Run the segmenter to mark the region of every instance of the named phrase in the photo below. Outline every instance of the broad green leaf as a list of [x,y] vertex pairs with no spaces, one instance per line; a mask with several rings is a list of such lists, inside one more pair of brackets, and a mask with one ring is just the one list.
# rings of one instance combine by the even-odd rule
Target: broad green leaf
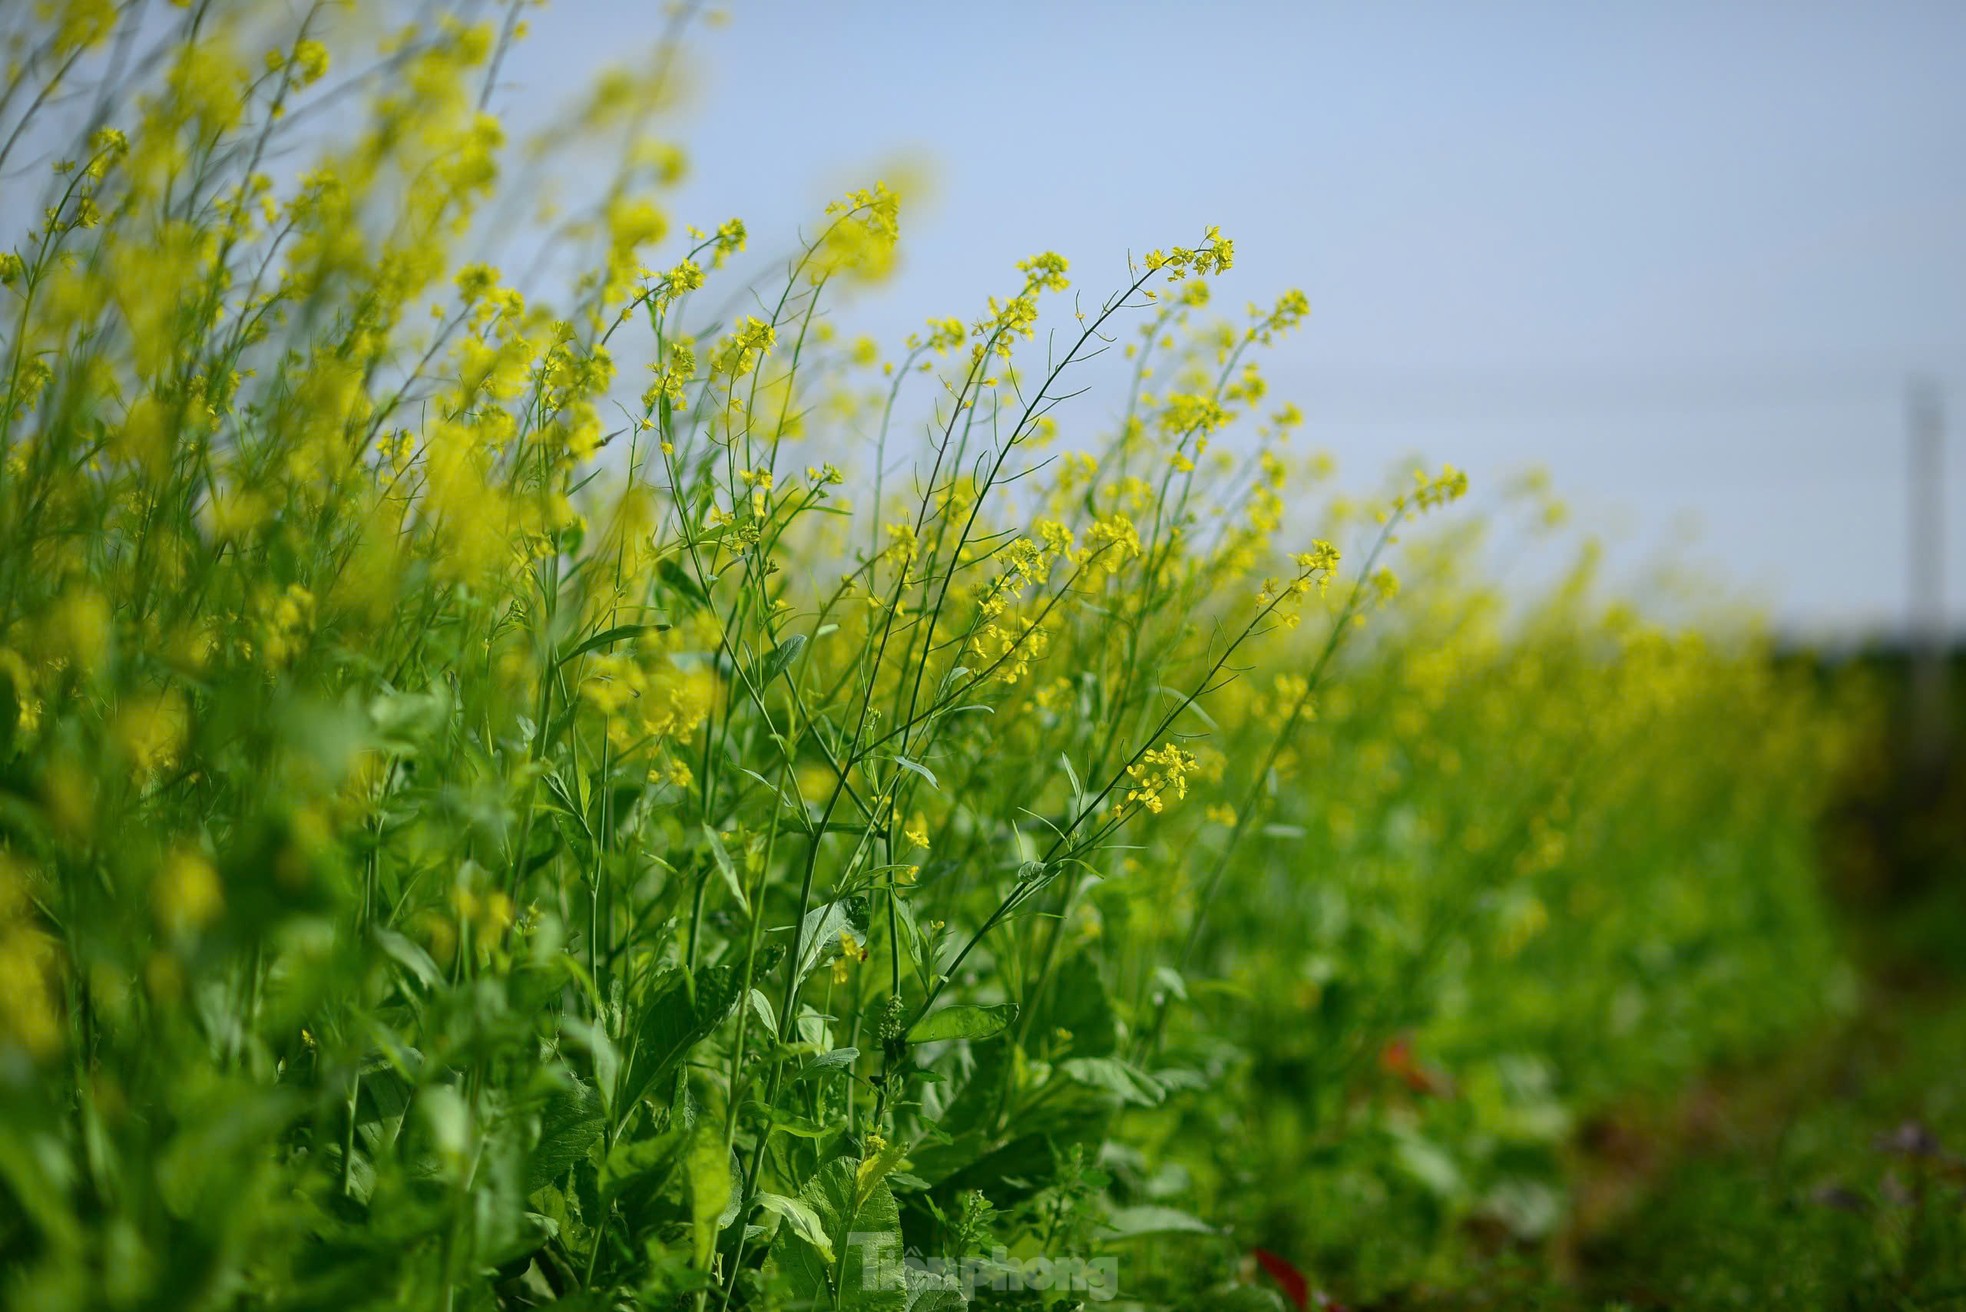
[[62,1242],[75,1242],[79,1231],[70,1204],[75,1163],[63,1151],[51,1130],[28,1135],[26,1125],[11,1125],[6,1133],[0,1133],[0,1180],[10,1188],[20,1212],[46,1235]]
[[594,1086],[570,1076],[570,1084],[553,1095],[542,1109],[540,1135],[528,1164],[527,1194],[561,1177],[577,1162],[585,1159],[603,1132],[604,1113],[600,1095]]
[[1171,998],[1186,1001],[1188,995],[1185,981],[1178,971],[1166,965],[1162,965],[1155,968],[1153,975],[1154,983]]
[[417,1093],[415,1104],[438,1152],[449,1166],[462,1167],[466,1162],[472,1131],[472,1116],[469,1108],[457,1089],[447,1084],[432,1084]]
[[785,1133],[808,1140],[820,1140],[840,1134],[837,1124],[822,1122],[787,1111],[774,1112],[753,1101],[751,1105],[752,1111],[767,1121],[773,1133]]
[[[356,1111],[356,1136],[359,1146],[373,1156],[393,1151],[411,1104],[414,1086],[394,1065],[386,1064],[362,1072]],[[359,1151],[351,1160],[358,1171],[367,1166],[367,1160]],[[371,1171],[368,1183],[374,1183]]]
[[760,1205],[780,1216],[795,1233],[813,1247],[827,1265],[834,1265],[836,1258],[831,1241],[817,1212],[803,1199],[763,1191],[757,1196]]
[[1059,969],[1050,988],[1044,992],[1040,1013],[1032,1018],[1032,1032],[1047,1034],[1059,1029],[1071,1034],[1069,1054],[1076,1057],[1099,1057],[1112,1055],[1118,1047],[1119,1025],[1097,965],[1089,955],[1081,954],[1071,957]]
[[[238,1168],[275,1137],[298,1110],[289,1091],[250,1088],[237,1084],[210,1088],[207,1099],[181,1121],[154,1160],[158,1193],[171,1215],[186,1221],[201,1221],[226,1206],[225,1200],[239,1185]],[[446,1086],[434,1086],[419,1096],[419,1101],[430,1093],[452,1093]],[[12,1138],[13,1125],[0,1130],[0,1139]]]
[[695,1261],[699,1269],[708,1269],[722,1218],[734,1197],[729,1151],[712,1119],[707,1118],[699,1124],[686,1159]]
[[782,641],[768,653],[747,673],[746,684],[761,691],[786,672],[806,645],[807,637],[803,634],[793,634]]
[[[950,1287],[920,1287],[909,1290],[906,1312],[960,1312],[968,1306],[959,1290],[952,1283]],[[955,1277],[945,1277],[953,1283]]]
[[443,973],[426,951],[412,940],[392,930],[377,928],[372,933],[377,943],[387,955],[409,970],[427,989],[438,990],[444,983]]
[[1116,1237],[1127,1238],[1148,1235],[1178,1233],[1217,1234],[1217,1230],[1198,1218],[1177,1209],[1162,1206],[1144,1205],[1116,1210],[1108,1219],[1106,1224],[1116,1232]]
[[858,1192],[859,1158],[842,1156],[827,1164],[801,1188],[800,1197],[818,1218],[834,1257],[829,1261],[793,1227],[782,1228],[772,1250],[770,1265],[789,1287],[795,1305],[822,1306],[848,1312],[905,1312],[909,1305],[897,1204],[886,1184],[876,1179],[863,1198]]
[[1114,1094],[1123,1102],[1143,1106],[1156,1106],[1165,1100],[1166,1090],[1157,1080],[1127,1063],[1112,1057],[1089,1057],[1068,1060],[1059,1064],[1058,1071],[1073,1081]]
[[703,608],[709,606],[709,598],[697,581],[672,558],[665,558],[658,563],[657,571],[662,581],[696,607]]
[[1026,1133],[994,1148],[989,1146],[993,1139],[979,1131],[940,1148],[925,1145],[912,1153],[912,1169],[930,1182],[939,1193],[952,1197],[970,1188],[981,1191],[1000,1206],[1008,1206],[1032,1195],[1056,1168],[1054,1145],[1046,1134]]
[[693,1142],[693,1135],[677,1125],[654,1137],[626,1138],[616,1143],[600,1165],[595,1184],[599,1201],[616,1206],[623,1216],[634,1218],[666,1201],[671,1217],[680,1189],[673,1183]]
[[854,919],[851,906],[845,898],[808,911],[801,925],[797,975],[801,982],[820,964],[838,952],[840,931],[853,930],[858,938],[865,938]]
[[820,1077],[831,1071],[849,1070],[859,1056],[859,1049],[847,1047],[817,1053],[806,1059],[794,1078],[803,1080]]
[[877,1186],[885,1188],[884,1181],[899,1165],[906,1156],[907,1146],[905,1142],[898,1140],[885,1146],[875,1156],[862,1159],[855,1171],[855,1208],[863,1207]]
[[766,1034],[776,1035],[777,1031],[777,1022],[773,1005],[767,996],[759,989],[753,988],[749,991],[748,1004],[762,1025]]
[[743,982],[737,966],[727,964],[698,971],[693,981],[681,970],[672,970],[660,980],[643,1002],[625,1082],[625,1106],[633,1105],[688,1056],[689,1051],[711,1033],[736,1006]]
[[589,1052],[593,1063],[597,1091],[605,1108],[612,1109],[620,1086],[621,1060],[617,1047],[599,1023],[568,1015],[561,1020],[562,1033]]
[[1447,1151],[1433,1142],[1410,1132],[1397,1134],[1395,1158],[1401,1167],[1414,1179],[1441,1198],[1454,1198],[1463,1191],[1464,1183],[1461,1171]]
[[450,718],[451,704],[449,690],[439,683],[423,693],[386,691],[373,698],[368,705],[369,718],[383,748],[397,756],[415,756],[424,743],[439,736]]
[[925,1043],[956,1039],[984,1039],[1000,1033],[1014,1021],[1019,1011],[1015,1003],[989,1005],[954,1004],[929,1013],[909,1029],[906,1037],[910,1043]]

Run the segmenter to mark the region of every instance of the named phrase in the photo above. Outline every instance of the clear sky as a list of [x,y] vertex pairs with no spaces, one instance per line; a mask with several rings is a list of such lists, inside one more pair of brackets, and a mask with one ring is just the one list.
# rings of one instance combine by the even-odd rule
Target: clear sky
[[[728,25],[696,29],[688,50],[696,93],[677,131],[695,161],[682,216],[705,225],[742,214],[766,247],[812,220],[827,197],[904,159],[927,159],[936,182],[930,202],[904,213],[905,269],[854,321],[893,342],[931,314],[970,314],[1021,256],[1057,248],[1094,299],[1123,277],[1125,252],[1192,240],[1211,222],[1237,241],[1232,304],[1304,287],[1313,318],[1270,362],[1273,385],[1308,413],[1307,443],[1333,450],[1356,483],[1412,451],[1467,467],[1480,484],[1530,462],[1548,466],[1584,524],[1605,530],[1632,563],[1695,522],[1697,556],[1751,589],[1784,626],[1814,633],[1902,625],[1907,578],[1905,380],[1916,371],[1941,380],[1952,412],[1946,479],[1949,613],[1966,626],[1966,3],[1241,3],[733,1]],[[543,12],[505,72],[501,104],[520,124],[606,63],[634,60],[659,34],[659,4],[564,0]]]

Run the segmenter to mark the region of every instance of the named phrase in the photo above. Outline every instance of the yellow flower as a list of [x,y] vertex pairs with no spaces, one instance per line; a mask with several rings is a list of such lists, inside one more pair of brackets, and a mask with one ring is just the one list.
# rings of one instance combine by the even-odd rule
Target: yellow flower
[[854,964],[865,960],[867,954],[849,930],[842,929],[839,933],[840,954],[834,961],[832,967],[832,979],[834,984],[843,985],[848,981],[851,968]]
[[188,733],[188,711],[183,696],[174,689],[160,695],[137,699],[122,708],[117,718],[116,736],[135,777],[147,779],[176,763]]
[[201,930],[210,924],[223,910],[223,892],[217,872],[205,857],[194,849],[179,847],[168,854],[152,886],[152,905],[159,925],[168,933],[181,936]]
[[63,1029],[59,1005],[58,971],[61,959],[56,941],[41,929],[35,916],[27,869],[9,854],[0,851],[0,1052],[13,1045],[35,1057],[47,1056],[60,1047]]
[[775,328],[770,324],[747,315],[719,345],[716,358],[716,370],[733,381],[751,372],[776,343]]
[[842,200],[830,204],[826,212],[835,218],[810,256],[808,274],[815,283],[837,276],[868,283],[883,281],[893,272],[897,261],[899,196],[883,182],[876,182],[872,189],[851,192]]
[[106,661],[112,633],[112,618],[109,604],[98,594],[85,588],[70,592],[56,607],[49,620],[49,645],[54,655],[86,673],[94,673]]
[[270,608],[265,638],[265,653],[269,663],[280,667],[288,664],[304,650],[307,638],[313,630],[315,618],[315,599],[312,593],[298,583],[289,585]]
[[1127,774],[1135,783],[1126,796],[1127,803],[1138,802],[1153,814],[1160,814],[1164,809],[1166,791],[1172,790],[1177,800],[1187,796],[1187,777],[1196,771],[1198,765],[1196,757],[1169,742],[1162,749],[1148,749],[1137,762],[1127,767]]
[[885,526],[891,541],[888,551],[902,568],[912,564],[918,553],[918,535],[914,525],[905,521],[898,521]]

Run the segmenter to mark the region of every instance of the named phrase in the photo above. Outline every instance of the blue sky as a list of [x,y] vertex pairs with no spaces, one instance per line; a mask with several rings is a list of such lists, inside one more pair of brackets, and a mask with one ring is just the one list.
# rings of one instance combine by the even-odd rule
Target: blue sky
[[[1125,253],[1192,239],[1213,222],[1238,242],[1233,303],[1304,287],[1313,318],[1271,361],[1273,383],[1308,413],[1307,443],[1333,450],[1356,484],[1410,452],[1466,466],[1480,485],[1530,462],[1548,466],[1585,526],[1605,531],[1628,569],[1696,523],[1696,555],[1750,590],[1784,626],[1813,633],[1900,626],[1906,605],[1904,380],[1919,371],[1946,384],[1956,429],[1966,429],[1966,4],[1461,4],[835,3],[735,0],[729,23],[691,38],[692,106],[676,126],[696,165],[680,210],[705,225],[739,213],[769,250],[838,191],[909,159],[932,165],[933,195],[905,216],[907,265],[877,299],[853,308],[853,322],[893,341],[931,314],[970,313],[1021,256],[1057,248],[1095,296],[1123,277]],[[505,71],[502,105],[521,125],[606,63],[634,60],[659,34],[659,5],[568,0],[544,11]],[[1966,618],[1966,439],[1953,434],[1946,480],[1950,613]]]

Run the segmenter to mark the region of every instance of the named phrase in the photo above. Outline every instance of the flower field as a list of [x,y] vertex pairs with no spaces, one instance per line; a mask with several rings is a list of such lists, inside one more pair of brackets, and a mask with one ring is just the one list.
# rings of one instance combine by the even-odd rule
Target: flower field
[[[10,12],[0,152],[10,223],[0,241],[0,1293],[8,1308],[809,1308],[1409,1306],[1562,1246],[1579,1132],[1607,1110],[1804,1036],[1848,1006],[1850,984],[1818,878],[1818,821],[1873,712],[1727,619],[1664,626],[1606,588],[1544,487],[1474,488],[1450,466],[1360,483],[1327,467],[1262,365],[1309,308],[1300,291],[1249,304],[1231,239],[1212,229],[1088,272],[1039,252],[894,344],[837,332],[832,307],[881,283],[905,246],[906,198],[879,182],[840,198],[763,280],[745,277],[746,227],[728,216],[674,214],[667,69],[589,88],[557,127],[619,154],[610,185],[565,201],[551,240],[585,271],[535,286],[482,257],[539,158],[485,110],[518,8],[359,34],[339,9],[77,2]],[[1503,590],[1492,563],[1518,539],[1576,561],[1553,586]],[[1080,394],[1091,368],[1124,384]]]

